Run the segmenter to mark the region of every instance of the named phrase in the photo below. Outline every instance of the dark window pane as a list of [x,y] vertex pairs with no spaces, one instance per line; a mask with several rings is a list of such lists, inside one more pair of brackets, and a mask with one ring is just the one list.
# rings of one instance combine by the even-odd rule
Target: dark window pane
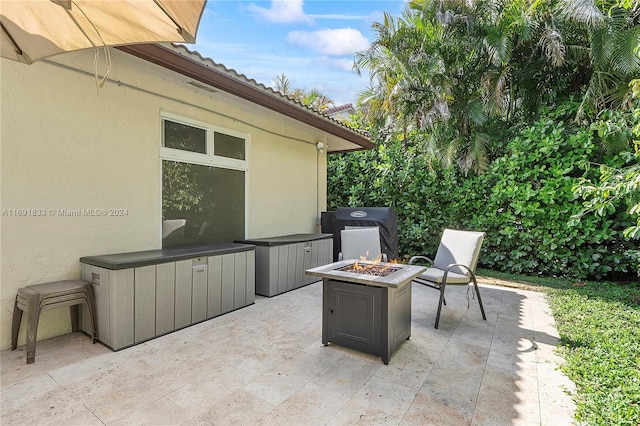
[[219,156],[241,160],[245,160],[245,141],[244,139],[217,132],[214,132],[214,155]]
[[163,120],[164,124],[164,146],[168,148],[178,149],[188,151],[206,154],[206,130],[199,128],[167,120]]
[[163,186],[163,248],[220,242],[230,242],[245,238],[245,172],[220,168],[163,160],[162,164]]

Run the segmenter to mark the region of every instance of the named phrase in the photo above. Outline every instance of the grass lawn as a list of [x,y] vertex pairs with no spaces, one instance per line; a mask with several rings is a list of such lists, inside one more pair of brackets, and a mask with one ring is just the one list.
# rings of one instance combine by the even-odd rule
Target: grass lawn
[[561,370],[576,384],[577,394],[573,396],[577,406],[576,417],[578,423],[592,425],[640,425],[640,280],[633,283],[586,282],[580,283],[564,278],[546,278],[497,273],[493,271],[479,270],[478,275],[498,278],[527,284],[533,289],[547,292],[562,342],[560,353],[567,362]]

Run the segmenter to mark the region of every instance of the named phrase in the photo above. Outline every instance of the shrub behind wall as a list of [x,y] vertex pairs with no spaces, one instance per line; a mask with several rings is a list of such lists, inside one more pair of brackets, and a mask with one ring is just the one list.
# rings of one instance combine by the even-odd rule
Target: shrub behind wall
[[600,156],[588,127],[577,126],[570,121],[571,109],[562,106],[553,111],[545,111],[540,119],[509,142],[504,156],[493,161],[483,175],[463,175],[454,168],[444,168],[414,146],[407,147],[401,142],[384,143],[374,150],[331,156],[328,167],[328,205],[330,210],[342,206],[393,206],[399,218],[400,254],[405,259],[414,254],[434,255],[442,230],[446,227],[487,231],[479,266],[496,270],[532,274],[623,279],[636,276],[640,267],[628,253],[639,243],[622,238],[622,230],[631,225],[630,217],[623,209],[607,217],[587,216],[576,226],[567,225],[571,216],[580,210],[582,204],[571,190],[580,177],[598,178],[599,169],[591,165]]

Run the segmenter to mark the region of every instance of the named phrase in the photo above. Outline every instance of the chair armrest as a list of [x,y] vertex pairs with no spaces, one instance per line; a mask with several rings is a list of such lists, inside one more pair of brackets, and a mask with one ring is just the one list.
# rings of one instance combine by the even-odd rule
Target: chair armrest
[[415,263],[415,261],[420,260],[426,261],[427,262],[431,264],[433,264],[433,260],[428,257],[424,256],[415,256],[411,257],[408,263],[410,265]]
[[450,270],[455,267],[460,267],[466,270],[468,275],[475,280],[475,275],[473,271],[466,265],[462,264],[452,264],[448,265],[444,275],[443,279],[446,280],[446,277]]

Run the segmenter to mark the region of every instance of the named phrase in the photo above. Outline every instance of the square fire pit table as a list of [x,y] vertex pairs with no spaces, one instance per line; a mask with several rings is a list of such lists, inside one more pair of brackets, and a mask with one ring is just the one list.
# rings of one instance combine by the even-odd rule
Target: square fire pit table
[[427,267],[411,265],[376,262],[345,260],[306,270],[306,274],[323,277],[323,301],[322,342],[326,347],[330,342],[381,357],[384,364],[388,364],[391,355],[411,334],[411,280],[425,271]]

